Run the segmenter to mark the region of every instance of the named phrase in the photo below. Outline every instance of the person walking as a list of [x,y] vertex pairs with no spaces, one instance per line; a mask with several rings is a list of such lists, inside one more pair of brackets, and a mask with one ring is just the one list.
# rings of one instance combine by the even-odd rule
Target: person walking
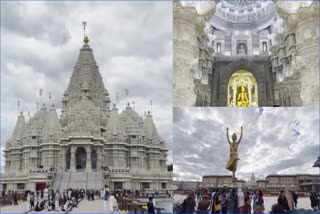
[[252,209],[255,210],[256,206],[257,199],[258,197],[257,198],[258,192],[259,191],[255,191],[254,190],[253,195],[252,197],[253,203]]
[[189,194],[187,198],[183,201],[182,208],[183,206],[183,212],[186,213],[193,213],[195,211],[195,207],[196,205],[195,200],[194,193],[190,193],[192,194]]
[[221,213],[227,213],[228,203],[226,194],[226,190],[223,190],[220,196],[221,209]]
[[118,204],[116,198],[115,198],[113,193],[112,192],[109,198],[109,202],[111,211],[112,214],[114,211],[118,211]]
[[111,194],[110,192],[110,188],[109,190],[108,185],[105,185],[105,187],[103,191],[104,206],[104,210],[107,212],[108,212],[110,208],[111,211],[111,207],[109,199]]
[[202,213],[207,213],[210,209],[210,202],[209,197],[206,193],[206,195],[203,195],[201,200],[199,200],[197,208],[197,212]]
[[237,192],[238,200],[238,212],[240,213],[244,213],[244,206],[245,204],[244,195],[241,189],[242,188],[238,188],[238,194]]
[[289,212],[290,210],[287,199],[285,195],[283,189],[282,191],[281,189],[280,194],[278,198],[278,204],[282,206],[284,211],[285,212]]
[[255,213],[263,213],[264,209],[264,201],[263,194],[261,190],[258,190],[256,205],[254,212]]
[[30,210],[33,210],[34,208],[34,203],[35,199],[34,196],[34,192],[31,192],[30,199]]
[[237,197],[236,190],[234,189],[232,189],[229,197],[229,213],[235,213],[237,209],[238,198]]
[[285,197],[286,196],[288,203],[289,208],[289,212],[292,212],[294,209],[294,202],[291,191],[290,192],[287,188],[284,192]]
[[317,195],[315,192],[311,192],[310,196],[311,206],[313,210],[314,211],[318,211],[318,207],[319,203]]
[[92,189],[90,193],[92,201],[94,201],[94,190]]
[[244,199],[245,200],[244,213],[248,213],[250,214],[251,212],[251,204],[252,200],[251,199],[250,193],[251,192],[247,191]]
[[27,211],[30,211],[30,192],[27,192]]
[[149,200],[147,204],[148,212],[149,213],[150,213],[154,214],[155,212],[153,201],[153,198],[151,197],[149,197]]
[[55,203],[55,210],[59,208],[60,206],[59,202],[60,204],[60,194],[58,190],[57,190],[55,194],[55,199],[54,197]]
[[213,200],[212,210],[211,213],[220,213],[221,209],[222,209],[220,201],[220,192],[218,189],[214,195]]

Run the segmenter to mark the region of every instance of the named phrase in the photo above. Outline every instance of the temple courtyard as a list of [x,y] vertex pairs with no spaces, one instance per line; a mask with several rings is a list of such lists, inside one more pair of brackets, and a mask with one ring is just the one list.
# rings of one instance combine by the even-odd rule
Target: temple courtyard
[[[61,212],[61,210],[60,209],[56,211],[51,211],[49,212],[64,213],[80,213],[78,212],[89,213],[95,212],[99,213],[104,212],[104,201],[100,199],[92,201],[89,201],[85,199],[79,202],[77,207],[75,207],[70,211]],[[23,213],[27,213],[27,202],[20,202],[18,205],[14,206],[10,205],[2,206],[0,208],[0,213],[17,213],[15,214]],[[160,199],[155,199],[155,205],[156,207],[160,207],[163,213],[172,213],[172,200],[168,198],[162,199],[164,198],[158,198]],[[47,213],[48,211],[49,210],[45,209],[40,212],[44,212]]]

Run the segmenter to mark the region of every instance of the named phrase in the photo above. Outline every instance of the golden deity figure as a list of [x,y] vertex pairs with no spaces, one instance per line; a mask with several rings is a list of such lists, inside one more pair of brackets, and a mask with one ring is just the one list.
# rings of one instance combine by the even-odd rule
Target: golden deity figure
[[237,106],[240,107],[248,107],[249,105],[248,95],[247,94],[245,90],[245,86],[241,86],[241,92],[239,92],[237,99]]
[[229,136],[229,128],[227,128],[227,139],[229,144],[230,150],[230,154],[229,159],[226,165],[226,169],[230,171],[232,171],[232,181],[235,181],[235,173],[237,169],[237,164],[239,159],[240,160],[238,157],[238,148],[242,138],[243,131],[243,127],[241,125],[241,134],[239,139],[237,142],[237,135],[234,133],[232,136],[232,142],[230,141]]

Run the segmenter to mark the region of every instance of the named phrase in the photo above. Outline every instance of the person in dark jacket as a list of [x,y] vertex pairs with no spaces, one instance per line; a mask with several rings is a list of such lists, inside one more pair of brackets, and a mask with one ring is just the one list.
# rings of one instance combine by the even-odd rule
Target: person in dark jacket
[[283,207],[279,204],[274,204],[271,209],[271,213],[284,213],[285,212]]
[[315,192],[311,192],[310,196],[311,206],[314,211],[318,211],[318,207],[319,203],[317,195]]
[[221,204],[220,197],[221,199],[220,195],[221,195],[220,191],[218,191],[214,194],[213,201],[212,209],[211,213],[220,213],[221,209]]
[[149,202],[147,203],[148,213],[155,213],[154,205],[153,204],[153,198],[151,197],[149,197]]
[[251,204],[252,200],[251,199],[250,193],[251,192],[247,191],[244,199],[245,201],[245,210],[244,208],[245,213],[247,213],[251,214]]
[[229,205],[228,207],[229,213],[235,213],[238,205],[238,200],[237,196],[236,191],[235,189],[232,189],[229,197]]
[[220,196],[221,209],[221,213],[227,213],[228,203],[227,199],[226,192],[227,191],[223,190],[221,195]]
[[282,206],[284,210],[284,212],[289,212],[290,210],[286,196],[284,195],[284,191],[282,190],[281,189],[280,194],[278,198],[278,204]]
[[297,208],[297,202],[298,196],[297,192],[293,191],[292,192],[292,196],[294,203],[294,207]]
[[199,200],[197,210],[198,213],[207,213],[210,209],[210,202],[209,197],[206,193],[205,195],[203,195],[201,200]]
[[195,210],[195,206],[196,206],[194,194],[195,193],[191,193],[183,202],[183,212],[186,213],[193,213]]

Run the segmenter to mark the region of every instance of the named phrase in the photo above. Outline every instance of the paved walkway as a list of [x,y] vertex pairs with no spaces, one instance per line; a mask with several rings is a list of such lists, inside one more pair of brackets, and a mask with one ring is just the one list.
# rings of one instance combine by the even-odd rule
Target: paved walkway
[[104,209],[104,202],[105,201],[98,199],[99,200],[89,201],[85,199],[78,204],[78,207],[74,207],[71,212],[105,212]]
[[9,205],[4,206],[2,207],[1,205],[0,209],[0,212],[3,213],[25,213],[27,210],[27,202],[22,202],[15,206]]

